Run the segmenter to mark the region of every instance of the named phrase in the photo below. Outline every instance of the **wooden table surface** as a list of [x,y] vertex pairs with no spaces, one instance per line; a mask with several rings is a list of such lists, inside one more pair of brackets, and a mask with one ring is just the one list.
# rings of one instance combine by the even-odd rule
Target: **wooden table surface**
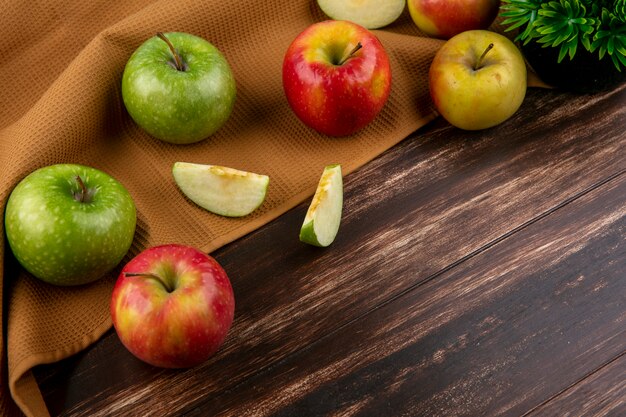
[[531,88],[521,109],[504,124],[481,132],[466,132],[450,127],[441,117],[344,179],[344,212],[337,240],[326,250],[299,243],[297,235],[308,204],[301,205],[260,229],[212,254],[229,273],[236,297],[236,317],[224,346],[209,362],[189,370],[161,370],[142,363],[125,350],[112,330],[86,352],[34,371],[52,415],[327,416],[447,416],[518,415],[547,416],[626,415],[626,86],[593,96]]

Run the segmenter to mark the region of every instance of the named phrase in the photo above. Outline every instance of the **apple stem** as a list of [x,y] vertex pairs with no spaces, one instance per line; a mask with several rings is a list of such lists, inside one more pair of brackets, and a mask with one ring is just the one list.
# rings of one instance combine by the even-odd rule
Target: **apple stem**
[[494,44],[492,43],[490,43],[482,54],[479,58],[474,68],[475,71],[481,68],[482,68],[482,64],[485,57],[488,53],[494,46]]
[[156,36],[163,40],[168,46],[170,49],[174,57],[175,62],[175,66],[178,71],[183,71],[185,70],[184,65],[180,56],[171,42],[162,32],[157,32]]
[[362,48],[362,45],[359,41],[356,46],[337,64],[338,66],[342,65],[350,58],[360,49]]
[[124,272],[124,276],[127,277],[141,277],[153,279],[157,280],[160,283],[165,287],[167,292],[170,293],[174,290],[173,289],[163,278],[156,274],[152,273],[142,273]]
[[88,195],[88,190],[82,179],[78,174],[75,178],[78,184],[79,184],[80,190],[74,194],[74,198],[78,201],[82,203],[84,203],[85,202]]

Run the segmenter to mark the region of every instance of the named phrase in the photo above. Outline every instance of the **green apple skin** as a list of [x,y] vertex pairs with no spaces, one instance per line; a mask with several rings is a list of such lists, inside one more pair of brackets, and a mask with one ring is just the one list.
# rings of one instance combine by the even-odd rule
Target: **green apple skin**
[[[464,130],[477,130],[484,129],[500,124],[514,114],[523,102],[527,87],[527,74],[525,62],[519,49],[507,38],[494,32],[483,30],[476,30],[461,33],[448,40],[435,55],[429,71],[429,84],[431,96],[437,110],[451,124]],[[479,59],[491,43],[494,47],[485,55],[480,67],[476,69]]]
[[236,83],[230,67],[222,53],[214,46],[202,38],[186,33],[175,32],[163,34],[173,45],[181,58],[184,66],[182,71],[176,68],[174,55],[166,42],[156,36],[147,40],[133,53],[126,65],[122,79],[122,95],[125,106],[132,119],[149,134],[164,141],[176,144],[184,144],[195,143],[208,137],[217,131],[228,119],[232,111],[236,96]]
[[[38,169],[27,176],[14,188],[7,203],[5,215],[5,228],[9,245],[20,264],[35,277],[52,284],[65,286],[85,284],[96,280],[115,267],[122,259],[129,249],[133,239],[136,223],[136,208],[130,195],[121,183],[102,171],[86,166],[70,164],[59,164]],[[80,202],[81,188],[77,178],[79,176],[88,191],[84,202]]]

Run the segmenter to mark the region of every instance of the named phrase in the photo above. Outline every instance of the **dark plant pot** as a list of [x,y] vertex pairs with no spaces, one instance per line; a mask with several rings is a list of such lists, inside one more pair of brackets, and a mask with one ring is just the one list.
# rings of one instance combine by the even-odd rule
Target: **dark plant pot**
[[611,89],[626,80],[626,68],[619,72],[615,67],[611,58],[607,55],[601,60],[598,59],[598,52],[590,53],[582,47],[578,48],[576,54],[571,61],[567,55],[559,64],[557,61],[560,48],[549,47],[544,48],[538,43],[532,41],[526,45],[522,46],[522,50],[529,64],[543,81],[555,87],[574,92],[589,93],[604,91]]

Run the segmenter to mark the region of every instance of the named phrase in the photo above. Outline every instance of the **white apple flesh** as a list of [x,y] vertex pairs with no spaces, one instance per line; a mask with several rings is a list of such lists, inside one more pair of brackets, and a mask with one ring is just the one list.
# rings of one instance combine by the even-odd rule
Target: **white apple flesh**
[[406,0],[318,0],[318,4],[323,12],[332,19],[337,20],[344,20],[351,21],[364,27],[370,29],[380,28],[388,25],[394,22],[401,14],[406,4]]
[[341,220],[343,201],[343,182],[341,170],[341,166],[337,164],[327,166],[324,170],[319,182],[315,193],[304,220],[300,233],[300,241],[316,246],[325,247],[330,245],[335,239],[338,232]]
[[172,171],[175,181],[181,190],[188,198],[201,207],[216,214],[231,217],[240,217],[250,214],[262,204],[265,198],[270,178],[267,176],[216,165],[209,165],[181,162],[176,162],[173,166]]

